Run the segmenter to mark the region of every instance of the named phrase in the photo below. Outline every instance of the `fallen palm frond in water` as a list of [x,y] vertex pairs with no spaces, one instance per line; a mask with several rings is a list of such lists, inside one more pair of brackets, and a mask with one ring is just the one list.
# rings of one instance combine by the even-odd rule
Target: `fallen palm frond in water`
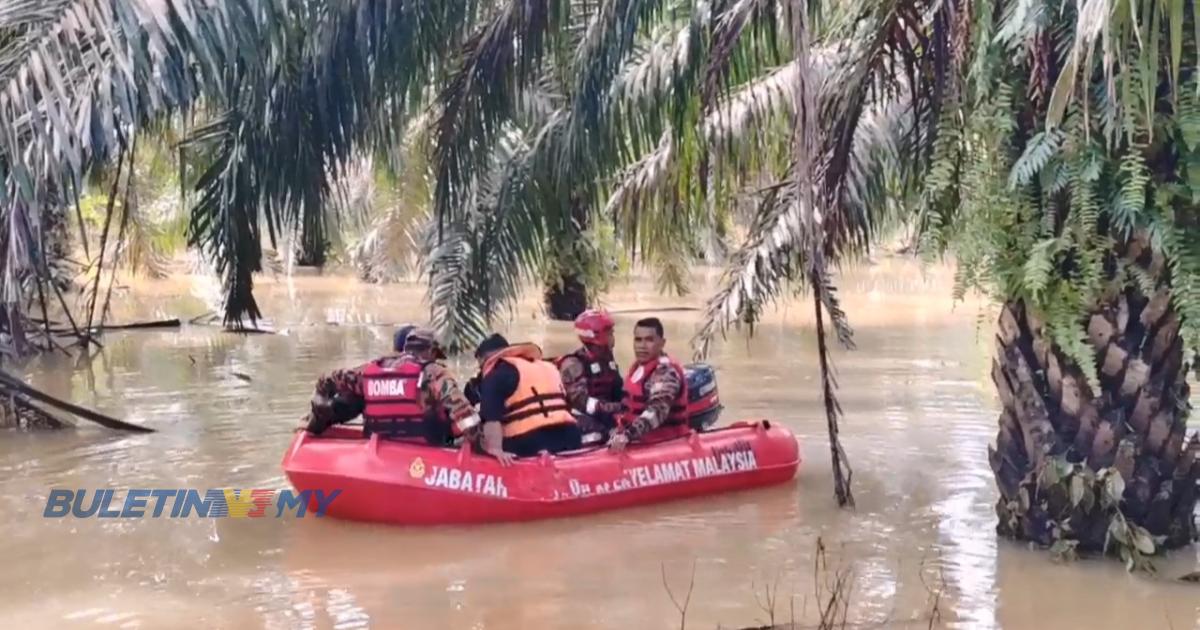
[[264,334],[269,335],[278,334],[275,330],[263,328],[244,326],[225,327],[225,329],[226,332],[238,334]]
[[[171,319],[136,322],[125,324],[107,324],[100,326],[94,326],[90,329],[92,334],[108,331],[177,328],[181,327],[182,323],[177,317]],[[47,324],[40,330],[45,330],[55,335],[64,336],[76,334],[74,330],[64,326],[59,322],[51,320],[47,322],[36,318],[31,318],[32,321],[40,325]]]
[[171,318],[171,319],[137,322],[126,324],[122,324],[106,325],[99,327],[99,330],[133,330],[148,329],[171,328],[177,328],[181,326],[181,321],[177,318]]
[[209,311],[205,313],[192,318],[189,320],[189,324],[194,325],[208,325],[218,319],[219,315],[213,311]]
[[[28,403],[28,399],[34,400],[79,417],[112,429],[143,433],[154,432],[154,429],[125,422],[73,404],[32,388],[18,379],[0,370],[0,395],[6,395],[13,405],[12,409],[25,409],[27,413],[34,414],[40,412],[39,420],[57,422],[58,428],[67,424]],[[17,411],[13,411],[15,420]],[[24,404],[19,402],[25,400]]]

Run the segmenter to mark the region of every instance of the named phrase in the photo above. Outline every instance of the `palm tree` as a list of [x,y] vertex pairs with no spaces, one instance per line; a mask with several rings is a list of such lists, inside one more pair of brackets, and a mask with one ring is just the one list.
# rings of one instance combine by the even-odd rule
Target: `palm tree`
[[[172,117],[191,127],[182,149],[197,192],[189,227],[190,244],[201,247],[225,281],[225,323],[236,327],[261,316],[252,294],[253,274],[261,269],[263,231],[272,243],[282,231],[299,231],[309,257],[318,257],[331,227],[327,209],[331,188],[355,150],[389,144],[399,121],[417,106],[448,45],[458,41],[476,11],[477,1],[309,0],[9,0],[0,9],[0,113],[5,131],[0,138],[0,160],[4,181],[1,278],[7,326],[19,338],[32,295],[43,305],[52,301],[49,262],[44,253],[50,219],[78,199],[84,175],[99,166],[116,164],[116,181],[126,188],[139,132]],[[125,232],[106,219],[102,242],[113,227],[119,241]],[[71,310],[59,294],[59,303],[69,318]]]
[[990,459],[1001,495],[997,505],[1000,534],[1049,546],[1058,554],[1115,549],[1132,568],[1159,549],[1188,545],[1197,535],[1194,519],[1200,463],[1200,438],[1187,439],[1188,389],[1185,378],[1200,328],[1196,204],[1191,175],[1200,120],[1198,68],[1184,64],[1183,51],[1195,51],[1196,10],[1181,2],[892,0],[862,4],[853,23],[867,37],[853,37],[847,56],[821,88],[796,129],[810,128],[817,137],[797,144],[797,157],[759,207],[755,234],[735,253],[722,290],[712,299],[701,343],[730,323],[753,318],[792,279],[809,277],[809,287],[821,292],[813,262],[853,244],[840,225],[859,225],[843,205],[854,178],[880,176],[852,160],[856,134],[880,122],[872,118],[900,103],[901,168],[892,168],[920,222],[923,249],[929,254],[954,253],[958,266],[956,293],[982,289],[1003,305],[992,372],[1002,406],[998,438]]
[[596,291],[584,278],[603,264],[586,237],[595,222],[600,178],[620,160],[619,93],[612,94],[614,82],[638,42],[637,31],[649,23],[687,13],[682,7],[668,7],[666,2],[513,1],[498,3],[475,29],[438,98],[434,137],[436,239],[428,257],[435,321],[451,343],[480,336],[495,310],[512,303],[525,279],[545,279],[547,310],[555,319],[572,319],[587,306]]
[[[524,280],[546,281],[548,309],[557,318],[572,318],[595,296],[604,274],[597,268],[607,256],[587,238],[594,229],[616,225],[618,239],[660,272],[663,286],[686,292],[688,263],[707,246],[697,235],[719,234],[729,224],[728,205],[704,189],[703,180],[689,168],[674,168],[679,177],[658,189],[672,194],[650,200],[649,182],[636,186],[647,152],[670,143],[679,148],[674,153],[694,160],[703,149],[696,130],[707,113],[697,98],[704,90],[706,110],[713,110],[723,85],[733,85],[786,61],[791,44],[775,32],[782,6],[774,1],[701,3],[674,1],[526,1],[499,2],[474,30],[436,103],[434,150],[436,236],[427,256],[435,314],[444,336],[452,341],[479,336],[496,310],[512,303]],[[614,195],[613,178],[625,181]],[[648,164],[661,169],[664,159]]]
[[236,325],[246,316],[253,320],[260,316],[252,294],[252,275],[261,268],[260,210],[272,243],[282,229],[299,230],[303,253],[315,263],[331,230],[329,213],[332,185],[358,151],[385,151],[399,141],[405,119],[424,103],[427,87],[447,52],[473,21],[477,3],[471,0],[443,1],[356,0],[351,2],[296,0],[278,17],[286,34],[266,65],[231,76],[221,114],[194,133],[190,145],[213,151],[197,186],[200,198],[193,212],[192,242],[203,247],[227,281],[225,323]]
[[[0,138],[0,166],[5,181],[1,199],[5,215],[0,243],[4,250],[0,271],[7,330],[17,340],[23,337],[31,302],[36,296],[49,338],[48,304],[58,303],[78,332],[78,325],[54,276],[47,252],[61,254],[60,248],[47,248],[60,238],[65,210],[78,202],[85,172],[115,162],[116,181],[128,182],[138,131],[160,117],[195,103],[202,91],[217,84],[222,67],[253,66],[257,61],[267,5],[236,0],[219,5],[195,0],[174,0],[167,2],[81,0],[7,1],[0,13],[0,114],[4,131]],[[101,242],[107,242],[117,192],[112,189]],[[85,324],[89,329],[96,308],[98,283],[92,285]],[[94,265],[97,275],[104,262],[102,247]]]

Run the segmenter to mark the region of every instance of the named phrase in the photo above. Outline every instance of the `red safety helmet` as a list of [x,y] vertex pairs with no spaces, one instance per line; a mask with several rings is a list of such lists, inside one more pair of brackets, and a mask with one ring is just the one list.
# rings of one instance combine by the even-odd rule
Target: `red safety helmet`
[[607,346],[611,343],[613,330],[615,325],[613,320],[605,311],[589,309],[580,314],[575,320],[574,326],[577,334],[583,343],[590,345]]

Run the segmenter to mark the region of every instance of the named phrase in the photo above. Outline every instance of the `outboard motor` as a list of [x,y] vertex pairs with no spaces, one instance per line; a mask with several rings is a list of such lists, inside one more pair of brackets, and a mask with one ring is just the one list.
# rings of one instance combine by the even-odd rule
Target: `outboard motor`
[[683,366],[688,389],[688,406],[689,424],[697,431],[705,430],[715,424],[723,408],[719,400],[715,370],[708,363],[693,363]]

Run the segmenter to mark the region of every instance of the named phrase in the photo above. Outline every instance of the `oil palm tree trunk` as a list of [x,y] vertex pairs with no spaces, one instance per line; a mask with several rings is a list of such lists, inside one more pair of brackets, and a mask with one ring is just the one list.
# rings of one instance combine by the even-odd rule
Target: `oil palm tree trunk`
[[[589,307],[589,289],[583,275],[580,271],[582,266],[587,261],[569,260],[571,264],[559,265],[560,273],[556,281],[545,287],[545,307],[551,319],[562,321],[571,321]],[[550,254],[560,259],[577,257],[575,243],[587,233],[591,218],[586,203],[576,195],[572,195],[570,220],[564,227],[566,234],[560,235],[555,239],[564,251],[552,252]]]
[[1151,250],[1143,236],[1116,254],[1128,264],[1140,267],[1155,283],[1149,296],[1139,287],[1116,282],[1079,329],[1095,352],[1099,391],[1094,393],[1083,371],[1063,354],[1037,316],[1020,301],[1006,302],[1000,315],[992,373],[1002,406],[996,448],[990,450],[990,461],[1001,495],[996,507],[1000,535],[1083,551],[1120,550],[1123,557],[1137,549],[1144,554],[1187,545],[1198,536],[1194,516],[1200,472],[1200,438],[1187,439],[1188,389],[1180,327],[1162,257]]
[[322,267],[326,264],[329,245],[324,216],[318,215],[306,218],[301,227],[301,236],[296,264],[305,267]]
[[547,311],[552,319],[560,321],[572,321],[588,307],[588,295],[586,285],[577,274],[569,273],[562,276],[557,284],[546,288],[546,305]]

